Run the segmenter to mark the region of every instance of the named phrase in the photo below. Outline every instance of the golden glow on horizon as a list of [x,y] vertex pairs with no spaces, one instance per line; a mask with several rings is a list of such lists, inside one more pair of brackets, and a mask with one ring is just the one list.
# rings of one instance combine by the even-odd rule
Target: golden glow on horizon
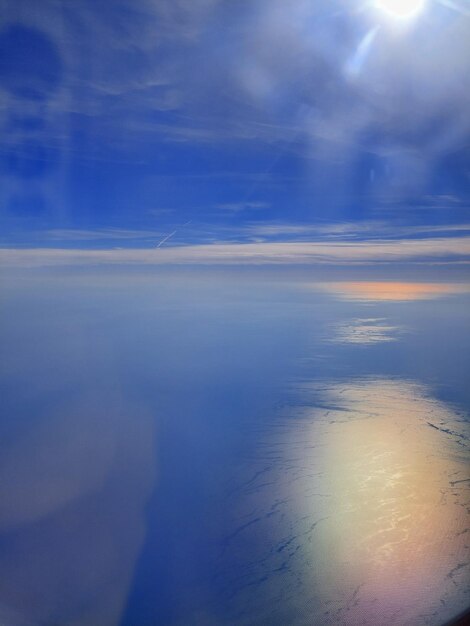
[[347,299],[373,301],[402,301],[425,300],[463,292],[468,290],[468,286],[457,284],[396,282],[386,281],[375,282],[357,281],[353,282],[338,282],[322,284],[322,287],[328,291],[335,293]]

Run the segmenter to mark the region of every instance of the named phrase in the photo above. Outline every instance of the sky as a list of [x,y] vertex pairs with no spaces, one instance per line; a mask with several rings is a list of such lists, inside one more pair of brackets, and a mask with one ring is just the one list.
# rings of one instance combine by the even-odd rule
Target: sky
[[398,274],[405,265],[433,274],[451,266],[460,277],[466,275],[470,254],[469,177],[469,11],[463,0],[429,0],[410,19],[393,15],[377,1],[305,0],[255,0],[232,3],[215,0],[121,0],[111,3],[42,1],[40,7],[31,0],[2,2],[0,27],[0,123],[3,139],[0,157],[0,192],[1,256],[4,267],[96,264],[235,265],[393,266]]
[[0,0],[0,353],[0,622],[15,626],[52,623],[70,626],[242,626],[322,623],[326,626],[423,624],[439,626],[469,606],[467,527],[469,369],[470,231],[469,159],[470,112],[470,10],[465,0]]

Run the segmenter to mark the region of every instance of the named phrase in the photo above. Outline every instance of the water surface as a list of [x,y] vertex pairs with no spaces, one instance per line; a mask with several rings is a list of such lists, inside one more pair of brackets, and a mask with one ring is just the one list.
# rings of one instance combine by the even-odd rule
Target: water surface
[[468,357],[469,353],[468,296],[462,285],[351,283],[320,284],[243,274],[210,277],[202,271],[196,275],[139,273],[75,275],[44,274],[41,281],[23,276],[5,282],[1,329],[3,360],[0,373],[5,418],[2,422],[0,585],[1,615],[7,624],[168,625],[318,624],[439,626],[468,607],[468,486]]

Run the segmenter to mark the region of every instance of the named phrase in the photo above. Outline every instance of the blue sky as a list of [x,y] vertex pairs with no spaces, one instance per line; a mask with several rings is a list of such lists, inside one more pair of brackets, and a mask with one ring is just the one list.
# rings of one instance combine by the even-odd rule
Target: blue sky
[[[464,264],[470,259],[468,178],[469,94],[469,14],[464,2],[428,0],[420,13],[408,21],[388,15],[377,2],[255,0],[232,3],[219,0],[171,0],[101,3],[83,0],[66,3],[44,0],[39,11],[33,0],[20,0],[4,4],[0,35],[0,121],[4,137],[0,166],[0,215],[4,261],[17,262],[19,250],[41,251],[35,262],[40,263],[48,250],[108,250],[115,259],[126,249],[163,263],[198,262],[222,263],[225,257],[271,259],[305,262],[305,245],[310,246],[308,262],[385,260],[382,251],[407,238],[403,259]],[[391,260],[402,258],[396,245]],[[331,255],[319,247],[331,244]],[[354,253],[342,254],[358,243]]]

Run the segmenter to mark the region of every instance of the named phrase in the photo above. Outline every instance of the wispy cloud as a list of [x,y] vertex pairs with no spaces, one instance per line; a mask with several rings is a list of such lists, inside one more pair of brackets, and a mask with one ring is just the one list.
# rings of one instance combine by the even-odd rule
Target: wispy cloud
[[[180,232],[178,244],[222,243],[235,242],[245,243],[256,242],[282,242],[286,243],[303,242],[323,242],[378,241],[411,240],[423,238],[431,239],[470,235],[470,223],[433,225],[406,225],[380,221],[323,223],[252,222],[236,225],[224,222],[217,225],[202,221],[188,227],[194,221],[190,220],[171,231],[171,225],[178,226],[174,221],[161,230],[151,229],[107,228],[85,229],[74,228],[37,231],[29,236],[31,241],[45,245],[49,242],[62,242],[66,244],[77,242],[107,242],[158,241],[172,233],[171,237]],[[244,211],[246,204],[226,205],[228,212]],[[248,203],[249,208],[264,210],[266,203]]]
[[[62,98],[57,106],[102,118],[100,133],[112,133],[125,126],[127,132],[118,136],[125,142],[149,132],[179,141],[214,141],[232,138],[271,142],[299,137],[309,142],[309,150],[326,159],[332,156],[328,145],[345,148],[364,143],[364,135],[375,133],[375,141],[364,146],[391,163],[405,149],[417,173],[423,161],[434,160],[438,155],[461,144],[462,133],[468,132],[467,67],[469,44],[464,21],[452,18],[446,31],[430,17],[426,28],[398,36],[384,28],[376,35],[361,63],[361,71],[348,72],[362,40],[376,28],[373,12],[357,12],[339,0],[323,0],[313,3],[296,0],[287,7],[284,0],[257,0],[230,8],[220,0],[143,0],[137,5],[121,0],[110,7],[86,0],[74,8],[74,21],[51,0],[43,0],[41,14],[32,20],[62,47],[64,30],[72,37],[78,57],[70,67],[70,86],[81,98]],[[93,54],[93,71],[84,76],[79,71],[79,61],[84,52]],[[175,112],[175,118],[155,118],[155,112]],[[22,11],[11,9],[11,21],[22,19]],[[439,47],[428,44],[439,27]],[[342,36],[338,38],[337,23],[342,23]],[[444,116],[446,124],[432,124]],[[204,81],[200,80],[200,69],[204,66]],[[75,23],[82,25],[79,38]]]
[[0,249],[0,259],[3,265],[24,266],[103,264],[131,264],[154,265],[182,264],[205,265],[237,265],[290,264],[321,265],[417,262],[428,264],[437,263],[470,263],[470,237],[452,237],[431,239],[361,242],[306,242],[284,243],[260,243],[193,245],[163,248],[90,250],[38,248],[32,249]]
[[234,213],[239,213],[244,211],[263,210],[267,209],[271,206],[269,202],[253,201],[243,201],[239,202],[226,203],[218,204],[216,208],[226,211]]
[[146,230],[139,230],[116,228],[104,228],[100,229],[52,229],[38,234],[39,237],[45,241],[61,241],[65,242],[82,241],[98,241],[121,240],[137,240],[142,239],[146,240],[154,238],[160,238],[164,235],[164,231]]
[[369,240],[374,239],[378,240],[391,239],[414,239],[422,237],[437,237],[451,235],[470,235],[470,223],[450,224],[437,224],[433,225],[423,224],[407,224],[398,221],[376,220],[368,220],[366,221],[326,223],[300,223],[296,224],[284,222],[250,223],[240,227],[240,232],[257,237],[284,239],[313,239],[320,238],[330,240],[353,240],[362,239]]
[[[90,227],[98,224],[97,194],[85,192],[79,202],[68,202],[69,168],[91,162],[126,172],[118,186],[129,176],[128,193],[116,198],[102,190],[108,208],[99,217],[110,216],[117,203],[123,227],[150,220],[153,201],[183,212],[184,218],[225,214],[241,219],[252,212],[272,218],[302,214],[302,219],[330,215],[330,208],[347,208],[358,215],[390,200],[387,210],[408,213],[411,208],[402,199],[423,198],[412,210],[449,208],[460,212],[459,193],[466,179],[463,151],[470,126],[468,115],[468,40],[465,18],[454,12],[446,17],[446,29],[432,11],[411,29],[395,32],[384,26],[378,33],[372,12],[341,0],[320,0],[316,2],[273,0],[231,3],[220,0],[117,0],[111,4],[84,0],[65,10],[54,0],[42,0],[41,11],[24,11],[23,2],[9,4],[0,36],[16,23],[37,31],[56,52],[60,62],[56,88],[47,96],[47,113],[4,89],[0,111],[7,163],[30,164],[28,136],[49,165],[49,184],[45,176],[36,205],[50,216],[49,225],[79,223],[66,217],[86,209]],[[6,167],[1,178],[0,201],[7,225],[19,223],[25,231],[31,226],[18,212],[18,191],[22,184]],[[451,157],[452,175],[459,183],[436,185],[436,198],[429,200],[431,176]],[[357,71],[346,71],[368,32],[376,32]],[[43,128],[33,132],[9,122],[43,116]],[[189,183],[178,198],[170,184],[159,184],[165,175]],[[34,199],[25,194],[20,206],[31,207]],[[258,193],[246,193],[251,177]],[[80,120],[80,133],[72,132],[74,120]],[[224,188],[215,181],[232,177]],[[206,180],[207,187],[193,183],[197,178]],[[113,187],[112,175],[102,177]],[[291,207],[289,197],[299,199]],[[134,220],[140,210],[143,221]]]

